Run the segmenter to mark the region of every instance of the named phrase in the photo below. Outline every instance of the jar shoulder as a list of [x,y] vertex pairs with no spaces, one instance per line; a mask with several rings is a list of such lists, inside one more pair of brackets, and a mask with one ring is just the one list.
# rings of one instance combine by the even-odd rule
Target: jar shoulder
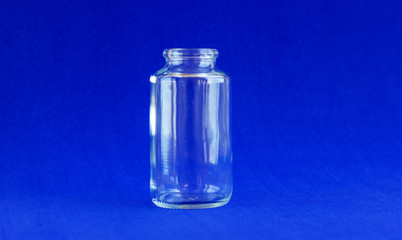
[[208,72],[190,72],[192,73],[181,72],[175,71],[168,68],[162,68],[155,73],[150,77],[152,77],[159,79],[170,77],[205,77],[212,78],[210,77],[217,78],[222,78],[226,80],[229,80],[230,78],[226,73],[218,69],[214,69]]

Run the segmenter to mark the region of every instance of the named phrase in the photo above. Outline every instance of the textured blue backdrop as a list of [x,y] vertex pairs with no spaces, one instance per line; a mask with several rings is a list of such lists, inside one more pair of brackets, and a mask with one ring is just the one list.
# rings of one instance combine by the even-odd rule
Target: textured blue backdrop
[[[0,9],[0,239],[183,239],[214,238],[231,239],[402,239],[402,1],[208,1],[16,1],[2,0]],[[216,64],[231,76],[233,102],[234,194],[228,206],[219,209],[185,211],[157,209],[149,200],[149,139],[148,135],[149,75],[163,66],[162,50],[170,47],[214,47],[221,52]]]

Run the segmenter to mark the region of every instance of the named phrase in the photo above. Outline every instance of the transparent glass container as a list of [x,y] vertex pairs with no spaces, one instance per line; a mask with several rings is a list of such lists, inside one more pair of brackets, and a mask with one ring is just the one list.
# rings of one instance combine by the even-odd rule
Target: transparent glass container
[[165,66],[150,77],[151,89],[150,124],[151,146],[151,171],[150,188],[152,200],[158,207],[186,209],[219,207],[227,203],[232,195],[232,158],[230,126],[230,92],[229,77],[215,68],[215,61],[219,52],[215,49],[178,49],[166,49],[163,54],[166,60]]

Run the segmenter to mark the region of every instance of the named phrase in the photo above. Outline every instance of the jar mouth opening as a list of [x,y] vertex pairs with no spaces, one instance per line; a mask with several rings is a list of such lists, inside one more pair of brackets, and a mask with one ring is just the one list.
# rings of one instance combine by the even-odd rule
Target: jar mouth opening
[[219,53],[217,49],[209,48],[171,48],[169,49],[165,49],[163,53],[163,56],[167,59],[188,59],[190,58],[195,59],[193,58],[200,59],[214,59],[218,57]]

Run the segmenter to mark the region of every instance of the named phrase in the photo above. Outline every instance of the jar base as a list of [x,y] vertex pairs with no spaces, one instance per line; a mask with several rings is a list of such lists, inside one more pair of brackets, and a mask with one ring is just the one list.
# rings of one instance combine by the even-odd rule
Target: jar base
[[220,207],[228,203],[228,200],[223,202],[205,203],[198,203],[186,204],[188,203],[180,204],[174,204],[162,202],[156,200],[152,200],[155,205],[162,208],[173,209],[204,209]]
[[172,194],[167,194],[162,197],[161,199],[162,200],[153,198],[152,200],[155,205],[162,208],[175,209],[201,209],[214,208],[222,206],[228,203],[230,199],[230,196],[222,199],[222,195],[215,195],[213,194],[209,195],[210,199],[209,201],[183,201],[183,196],[182,198],[181,194],[175,193],[170,193]]

